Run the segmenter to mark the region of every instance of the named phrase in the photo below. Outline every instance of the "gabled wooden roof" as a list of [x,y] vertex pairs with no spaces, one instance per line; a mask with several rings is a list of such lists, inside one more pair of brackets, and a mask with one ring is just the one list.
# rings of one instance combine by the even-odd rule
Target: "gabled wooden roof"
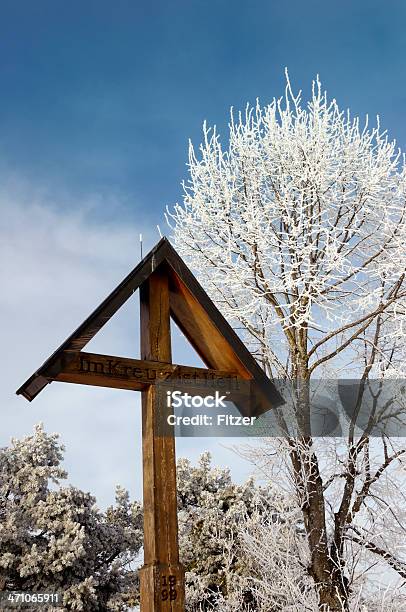
[[197,352],[208,368],[236,372],[241,378],[254,381],[273,407],[282,404],[283,400],[273,384],[220,312],[165,236],[157,244],[113,291],[20,388],[16,391],[30,401],[40,393],[44,387],[52,381],[46,374],[52,371],[55,375],[55,369],[61,361],[61,357],[65,351],[81,351],[126,301],[159,266],[164,267],[169,279],[171,315],[178,326]]

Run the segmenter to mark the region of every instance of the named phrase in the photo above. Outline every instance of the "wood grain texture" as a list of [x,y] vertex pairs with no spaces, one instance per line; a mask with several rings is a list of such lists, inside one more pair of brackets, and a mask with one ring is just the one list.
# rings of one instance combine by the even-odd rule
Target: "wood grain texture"
[[208,316],[204,307],[190,292],[177,276],[172,276],[170,284],[170,299],[171,313],[175,321],[188,340],[208,367],[215,369],[217,368],[226,371],[237,371],[240,377],[248,380],[252,378],[251,374],[238,358],[230,344],[212,320]]
[[140,391],[146,389],[149,385],[172,379],[188,388],[193,387],[200,393],[205,391],[201,385],[208,385],[207,393],[211,392],[217,381],[219,386],[226,384],[231,388],[237,388],[239,380],[236,373],[174,364],[166,362],[134,359],[91,353],[81,351],[63,353],[57,365],[47,370],[47,376],[54,381],[66,382]]
[[184,596],[184,571],[181,564],[165,564],[153,563],[141,568],[139,572],[140,576],[140,592],[142,604],[142,612],[179,612],[184,610],[185,601]]
[[[159,437],[156,432],[157,423],[155,416],[156,410],[163,414],[169,411],[160,387],[152,385],[142,392],[143,497],[144,509],[144,568],[140,575],[141,585],[141,610],[158,612],[171,610],[178,612],[184,611],[184,583],[183,570],[179,563],[177,508],[175,442],[174,436]],[[170,312],[168,278],[162,271],[156,270],[140,288],[141,339],[141,359],[171,363]],[[177,567],[177,587],[175,599],[163,598],[161,584],[157,577],[157,566],[161,574],[172,580],[171,568]],[[151,609],[151,600],[155,603]]]

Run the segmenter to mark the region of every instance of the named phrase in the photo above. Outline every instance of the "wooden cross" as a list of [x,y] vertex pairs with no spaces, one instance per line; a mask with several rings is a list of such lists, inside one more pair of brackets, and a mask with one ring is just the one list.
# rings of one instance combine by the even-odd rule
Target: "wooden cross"
[[[165,237],[154,248],[76,330],[16,392],[30,401],[39,394],[47,384],[57,381],[142,391],[143,502],[144,514],[144,565],[140,571],[141,612],[182,612],[184,608],[184,570],[179,560],[175,444],[174,435],[161,435],[157,430],[157,414],[165,415],[168,409],[159,390],[159,382],[169,378],[184,379],[239,379],[252,382],[253,393],[250,402],[238,406],[246,416],[257,415],[283,402],[276,389]],[[141,360],[85,353],[83,348],[138,288],[140,292]],[[170,322],[171,316],[209,369],[177,365],[172,364]]]

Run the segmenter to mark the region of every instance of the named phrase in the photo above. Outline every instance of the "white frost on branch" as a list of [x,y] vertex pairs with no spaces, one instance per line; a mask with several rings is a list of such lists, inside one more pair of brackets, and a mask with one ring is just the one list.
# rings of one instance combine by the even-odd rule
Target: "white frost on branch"
[[[204,124],[202,143],[198,152],[189,144],[189,179],[184,185],[184,201],[166,212],[176,247],[193,268],[219,308],[230,321],[270,376],[294,382],[292,403],[300,428],[296,438],[287,427],[285,439],[272,439],[259,450],[257,460],[266,466],[268,482],[282,486],[290,499],[295,499],[303,519],[310,559],[301,578],[313,578],[318,610],[344,611],[365,601],[364,578],[370,584],[374,566],[395,572],[402,581],[406,576],[406,559],[403,545],[405,529],[405,500],[400,483],[405,468],[403,440],[390,440],[384,428],[381,440],[371,440],[370,418],[360,430],[356,402],[348,415],[345,438],[324,440],[311,437],[311,399],[307,386],[296,383],[316,379],[356,378],[367,384],[358,386],[361,405],[370,378],[395,379],[406,376],[406,169],[404,156],[377,123],[374,128],[341,110],[335,100],[330,101],[316,78],[307,105],[293,92],[287,75],[285,96],[266,105],[247,106],[245,113],[231,113],[228,145],[222,145],[218,132]],[[393,387],[392,423],[405,414],[403,387],[399,379]],[[262,546],[258,543],[254,557],[266,565]],[[269,475],[275,468],[281,471],[277,481]],[[276,583],[270,576],[270,592]],[[392,588],[393,602],[399,598]]]
[[[167,218],[173,229],[176,246],[191,263],[226,317],[243,325],[249,332],[253,350],[260,356],[264,351],[275,373],[281,376],[294,330],[307,329],[311,343],[323,342],[312,357],[313,364],[325,353],[335,348],[338,339],[342,343],[363,326],[363,318],[379,310],[389,311],[400,322],[395,330],[404,332],[405,292],[403,277],[406,265],[405,222],[406,173],[403,156],[378,123],[372,128],[340,110],[335,100],[329,101],[318,79],[313,83],[311,98],[307,106],[302,105],[300,94],[294,96],[288,77],[285,97],[265,106],[247,107],[245,113],[231,114],[228,148],[224,149],[217,131],[204,125],[204,138],[198,157],[192,144],[189,149],[189,181],[184,184],[184,202],[167,211]],[[325,340],[327,333],[334,333],[330,340]]]

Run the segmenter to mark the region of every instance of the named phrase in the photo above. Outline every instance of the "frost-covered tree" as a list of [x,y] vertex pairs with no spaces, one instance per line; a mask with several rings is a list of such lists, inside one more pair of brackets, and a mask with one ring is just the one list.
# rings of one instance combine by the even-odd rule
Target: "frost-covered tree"
[[61,466],[64,448],[60,443],[56,434],[49,435],[38,425],[33,434],[20,440],[13,439],[11,446],[0,449],[0,590],[63,592],[63,610],[126,610],[137,581],[135,560],[142,545],[142,509],[138,502],[129,502],[128,493],[117,487],[116,504],[102,513],[96,506],[94,497],[72,486],[62,486],[60,482],[68,476]]
[[318,378],[360,378],[358,401],[363,400],[365,387],[371,378],[396,379],[405,373],[406,241],[406,173],[404,157],[378,125],[372,128],[340,110],[335,100],[329,101],[318,80],[313,83],[311,98],[306,107],[292,91],[288,77],[285,96],[263,107],[258,103],[237,116],[232,112],[229,127],[229,144],[223,148],[218,133],[204,125],[204,140],[197,155],[191,143],[189,153],[190,178],[184,185],[184,202],[167,211],[176,245],[227,318],[233,323],[267,373],[292,384],[298,432],[269,441],[255,461],[277,471],[277,482],[284,483],[295,496],[303,518],[310,554],[305,573],[313,579],[320,609],[346,610],[372,565],[389,568],[404,580],[406,576],[404,542],[406,505],[400,484],[405,467],[403,446],[383,433],[381,443],[372,440],[369,426],[360,432],[353,418],[341,440],[320,441],[314,438],[311,431],[309,381]]
[[[245,532],[263,531],[267,527],[277,534],[283,525],[287,525],[293,539],[303,546],[303,535],[290,510],[289,500],[276,492],[256,485],[252,478],[240,486],[232,482],[229,470],[212,467],[210,453],[203,453],[196,468],[186,459],[179,459],[177,465],[179,526],[181,560],[186,569],[186,609],[191,612],[218,609],[220,605],[235,605],[236,601],[241,609],[257,611],[259,603],[256,592],[262,577],[247,555]],[[274,551],[273,581],[285,581],[286,565],[282,560],[283,553],[277,562],[278,551]],[[298,593],[301,584],[295,583],[295,587]],[[295,580],[299,574],[295,572]]]

